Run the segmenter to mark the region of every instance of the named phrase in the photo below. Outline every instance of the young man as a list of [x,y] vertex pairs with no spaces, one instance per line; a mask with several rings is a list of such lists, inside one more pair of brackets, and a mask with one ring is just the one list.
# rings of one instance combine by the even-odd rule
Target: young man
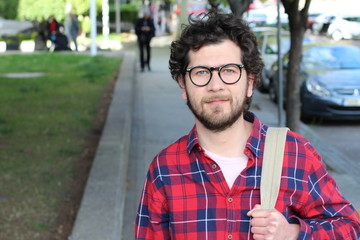
[[258,83],[263,64],[259,54],[256,39],[245,23],[232,15],[211,12],[198,18],[190,18],[190,24],[184,29],[180,38],[171,44],[170,69],[172,76],[179,84],[182,90],[182,95],[195,117],[195,125],[191,132],[160,152],[151,163],[140,202],[135,229],[136,239],[210,239],[273,239],[277,240],[290,239],[356,239],[360,237],[360,225],[352,206],[339,192],[333,179],[327,172],[320,157],[308,141],[296,133],[289,131],[287,135],[280,190],[275,209],[271,210],[260,209],[260,182],[265,138],[268,126],[261,123],[258,118],[248,111],[254,87]]

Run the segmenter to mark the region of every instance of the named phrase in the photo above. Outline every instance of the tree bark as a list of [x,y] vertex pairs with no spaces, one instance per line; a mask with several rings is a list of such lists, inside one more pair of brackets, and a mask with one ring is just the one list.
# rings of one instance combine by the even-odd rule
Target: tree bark
[[208,2],[210,5],[212,10],[217,10],[218,9],[219,3],[218,4],[216,0],[208,0]]
[[230,8],[234,15],[241,17],[245,11],[249,8],[250,4],[254,1],[252,0],[227,0],[230,6]]
[[299,0],[281,0],[285,9],[285,11],[288,15],[291,40],[290,47],[289,59],[288,68],[286,79],[286,124],[290,129],[294,131],[299,132],[300,128],[300,115],[301,111],[300,94],[301,77],[300,74],[300,62],[301,62],[303,46],[302,45],[304,37],[308,15],[308,11],[310,4],[311,0],[306,0],[304,7],[299,12]]

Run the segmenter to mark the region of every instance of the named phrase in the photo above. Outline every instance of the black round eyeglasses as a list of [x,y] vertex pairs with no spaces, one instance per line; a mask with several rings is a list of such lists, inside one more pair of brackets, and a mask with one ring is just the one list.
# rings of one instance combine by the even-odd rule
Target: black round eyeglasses
[[205,86],[211,81],[212,77],[212,71],[217,70],[220,78],[224,83],[229,85],[237,83],[240,80],[242,72],[242,68],[244,68],[244,65],[240,64],[232,63],[228,63],[218,67],[195,66],[190,68],[186,68],[186,72],[189,72],[189,76],[192,83],[195,85],[200,87]]

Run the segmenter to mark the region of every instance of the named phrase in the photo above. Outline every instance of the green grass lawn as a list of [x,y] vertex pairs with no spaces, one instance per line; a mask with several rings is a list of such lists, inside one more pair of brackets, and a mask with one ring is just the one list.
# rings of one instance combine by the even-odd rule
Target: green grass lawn
[[[59,205],[64,198],[65,193],[73,176],[74,167],[84,150],[87,139],[94,124],[94,119],[104,91],[119,67],[120,59],[108,58],[99,56],[93,57],[80,55],[57,53],[46,53],[29,55],[12,55],[0,56],[0,239],[43,239],[54,231],[54,226],[59,209]],[[6,78],[4,74],[17,72],[44,72],[44,76],[32,78]]]

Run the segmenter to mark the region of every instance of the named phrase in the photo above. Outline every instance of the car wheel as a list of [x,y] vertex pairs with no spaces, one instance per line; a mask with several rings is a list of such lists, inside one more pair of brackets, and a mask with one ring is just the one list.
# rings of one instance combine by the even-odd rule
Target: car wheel
[[260,84],[258,88],[258,90],[262,93],[267,93],[269,91],[267,82],[269,82],[266,72],[265,68],[264,70],[263,68],[261,75],[261,79]]
[[301,118],[300,118],[302,122],[307,124],[308,123],[312,122],[313,118],[310,116],[303,113],[301,113]]
[[303,123],[308,124],[313,122],[314,121],[314,117],[313,117],[310,115],[306,113],[306,110],[305,112],[303,105],[301,108],[300,118]]
[[340,32],[342,31],[336,30],[331,34],[332,39],[336,41],[338,41],[342,39],[343,39],[343,34]]
[[277,101],[277,96],[276,85],[273,80],[270,81],[269,92],[269,96],[271,100],[272,101],[276,103]]

